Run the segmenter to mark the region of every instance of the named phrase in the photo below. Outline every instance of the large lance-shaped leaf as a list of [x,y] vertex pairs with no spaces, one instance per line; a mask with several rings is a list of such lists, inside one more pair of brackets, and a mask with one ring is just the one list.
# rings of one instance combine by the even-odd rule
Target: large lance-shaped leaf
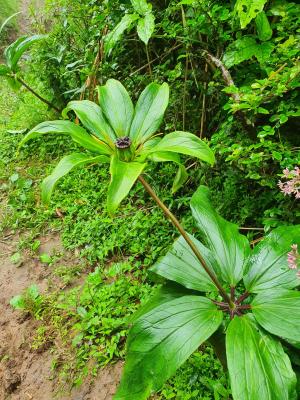
[[206,298],[198,296],[185,296],[163,304],[144,315],[134,324],[129,334],[127,345],[127,354],[124,372],[120,386],[114,398],[116,400],[146,400],[151,392],[159,390],[165,381],[172,376],[175,372],[198,347],[214,333],[222,322],[222,314],[211,301]]
[[[171,250],[154,265],[150,270],[163,277],[176,282],[186,287],[187,288],[205,292],[215,290],[215,286],[189,246],[183,237],[179,237],[173,245]],[[213,255],[211,253],[207,248],[191,235],[189,235],[190,238],[195,244],[204,258],[211,270],[214,271],[213,266],[215,262]]]
[[99,87],[99,102],[102,109],[108,121],[114,130],[118,137],[123,137],[128,136],[133,117],[134,112],[134,108],[130,97],[128,93],[122,84],[118,81],[113,79],[109,79],[105,86]]
[[[149,160],[156,162],[174,162],[179,165],[178,166],[178,170],[175,177],[172,187],[172,193],[174,193],[180,189],[186,181],[188,177],[188,174],[185,167],[181,162],[181,160],[179,154],[170,152],[158,152],[156,153],[151,153],[148,157]],[[149,143],[150,141],[146,142]]]
[[122,35],[125,31],[125,30],[130,28],[132,24],[138,17],[138,15],[134,14],[126,14],[121,20],[109,34],[105,36],[104,43],[104,50],[106,55],[109,55],[111,51],[119,40],[121,39]]
[[91,101],[87,100],[83,100],[81,101],[72,101],[68,103],[67,107],[63,110],[62,115],[65,119],[69,111],[74,111],[76,115],[84,126],[94,135],[104,142],[109,143],[110,147],[114,148],[114,144],[116,137],[114,132],[106,120],[103,114],[101,109],[98,105]]
[[98,153],[103,154],[111,154],[112,150],[104,143],[94,137],[89,135],[83,128],[69,121],[56,120],[58,121],[52,121],[44,122],[38,125],[34,128],[24,137],[20,143],[19,148],[23,145],[30,140],[46,134],[69,135],[74,141],[88,150]]
[[190,290],[182,286],[170,281],[168,281],[163,285],[154,290],[150,299],[140,306],[138,310],[130,317],[129,322],[131,323],[135,321],[145,314],[163,304],[187,295],[193,295],[198,294],[194,290]]
[[24,36],[19,38],[13,43],[5,49],[4,54],[5,57],[7,62],[8,67],[14,72],[16,72],[16,67],[18,62],[21,57],[30,46],[40,40],[46,37],[46,35],[35,35],[28,37],[29,36]]
[[147,46],[150,39],[154,31],[155,27],[155,18],[153,14],[149,13],[145,15],[145,17],[139,19],[138,25],[137,28],[137,32],[139,37],[144,43]]
[[288,357],[284,352],[281,343],[259,328],[249,314],[242,317],[235,317],[229,324],[226,336],[226,346],[228,366],[231,384],[232,392],[234,400],[296,400],[297,396],[295,388],[296,384],[296,377],[292,369],[290,361]]
[[58,164],[50,176],[47,177],[42,183],[42,201],[47,204],[49,203],[53,191],[56,185],[61,178],[66,175],[72,170],[76,168],[84,166],[89,164],[108,163],[110,159],[106,156],[102,155],[98,156],[92,156],[87,154],[81,153],[73,153],[63,158]]
[[151,149],[146,150],[149,154],[155,152],[160,152],[165,151],[178,153],[187,155],[195,157],[212,165],[215,161],[214,155],[212,151],[204,141],[200,140],[197,136],[193,134],[188,132],[178,131],[165,135],[158,144]]
[[152,83],[147,86],[141,94],[136,105],[134,117],[130,131],[130,137],[134,143],[139,144],[144,142],[152,136],[157,130],[161,124],[166,109],[169,101],[169,87],[166,83],[159,85],[155,83]]
[[252,303],[253,312],[256,319],[265,329],[273,334],[298,342],[300,342],[300,292],[286,289],[276,288],[277,289],[267,290],[257,295],[257,296]]
[[248,273],[244,278],[244,283],[248,291],[253,292],[257,292],[276,287],[281,287],[291,289],[299,285],[300,281],[296,276],[295,271],[288,268],[287,258],[287,254],[291,249],[291,244],[297,244],[300,248],[300,225],[294,226],[285,226],[277,228],[268,235],[256,246],[248,263],[247,269]]
[[220,216],[213,207],[210,200],[208,187],[200,186],[192,198],[191,203],[191,207],[194,217],[208,247],[214,255],[217,264],[222,277],[230,285],[235,286],[242,278],[246,261],[250,252],[250,246],[246,237],[240,234],[236,225],[227,221]]
[[145,167],[146,165],[145,163],[131,162],[124,162],[119,160],[117,156],[113,156],[111,160],[110,172],[111,174],[111,182],[108,191],[107,206],[109,213],[114,213],[123,199],[127,196],[130,190]]

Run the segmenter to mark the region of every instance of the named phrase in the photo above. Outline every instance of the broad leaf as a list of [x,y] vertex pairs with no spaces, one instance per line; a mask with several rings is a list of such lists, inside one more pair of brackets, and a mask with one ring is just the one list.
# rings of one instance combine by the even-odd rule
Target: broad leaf
[[266,4],[267,0],[237,0],[235,5],[235,9],[238,14],[240,21],[241,28],[244,29],[251,21],[253,19],[257,16],[257,14],[263,10],[265,4]]
[[62,177],[66,175],[72,170],[76,168],[84,166],[88,164],[96,164],[105,162],[108,163],[109,161],[109,157],[103,155],[97,156],[92,156],[87,154],[81,153],[74,153],[67,156],[62,159],[55,168],[52,174],[45,179],[42,184],[42,201],[47,204],[50,202],[50,199],[55,186]]
[[58,121],[55,121],[44,122],[38,125],[34,128],[24,137],[20,143],[19,148],[23,145],[30,140],[46,134],[68,135],[71,136],[74,141],[88,150],[96,153],[103,154],[111,154],[111,149],[107,145],[96,138],[91,136],[81,127],[69,121],[56,120]]
[[145,17],[139,19],[137,27],[137,32],[139,37],[144,43],[147,46],[150,39],[154,31],[155,27],[155,18],[153,14],[149,13],[145,15]]
[[290,361],[288,357],[284,352],[281,343],[260,329],[253,319],[248,315],[241,317],[235,317],[230,323],[227,330],[226,339],[226,346],[228,366],[231,384],[232,392],[234,400],[297,400],[296,388],[296,377],[292,369]]
[[156,152],[171,152],[183,154],[195,157],[212,165],[215,161],[214,155],[212,151],[205,142],[201,140],[195,135],[191,133],[179,131],[176,131],[163,137],[159,143],[151,149],[147,149],[149,154]]
[[179,165],[175,178],[173,182],[172,188],[172,192],[173,194],[177,192],[184,184],[186,182],[188,178],[188,174],[186,169],[184,165],[183,164],[179,164]]
[[192,198],[191,205],[193,215],[208,247],[213,254],[219,269],[221,275],[226,282],[234,286],[242,279],[246,262],[250,251],[250,246],[246,237],[240,234],[236,225],[227,221],[220,216],[213,207],[210,200],[208,187],[200,186]]
[[[163,277],[180,284],[187,288],[205,292],[215,290],[215,286],[205,271],[188,244],[183,237],[179,237],[173,245],[171,250],[154,265],[150,270]],[[207,248],[191,235],[189,235],[192,240],[195,244],[207,263],[211,270],[214,271],[213,266],[215,262],[214,258],[210,251]]]
[[131,0],[132,5],[135,11],[141,15],[144,15],[148,13],[152,10],[152,5],[145,0]]
[[299,342],[300,342],[300,292],[278,288],[270,290],[267,290],[257,295],[252,304],[253,313],[257,321],[268,331],[275,335]]
[[274,48],[274,44],[269,42],[263,43],[258,44],[253,36],[244,36],[229,45],[224,55],[223,60],[224,64],[229,68],[230,68],[254,57],[262,64],[267,61]]
[[109,187],[108,192],[107,206],[108,210],[111,214],[115,212],[121,202],[127,195],[139,176],[142,172],[146,165],[146,164],[135,162],[124,162],[119,160],[117,156],[113,156],[111,162],[110,170],[111,176],[111,182]]
[[133,120],[130,131],[130,137],[134,143],[139,144],[144,142],[150,138],[159,128],[163,119],[164,114],[169,102],[169,87],[166,83],[159,85],[155,83],[152,83],[146,87],[140,96],[137,103]]
[[181,162],[180,156],[176,153],[168,152],[156,152],[158,153],[153,153],[149,155],[148,159],[155,162],[173,162],[177,163],[179,167],[174,180],[172,187],[172,193],[174,193],[181,188],[186,181],[188,177],[188,175],[185,167]]
[[271,39],[273,33],[271,28],[267,17],[264,11],[262,11],[256,16],[255,23],[256,21],[257,34],[260,40],[265,41]]
[[262,64],[266,63],[269,59],[269,58],[275,47],[274,43],[270,42],[264,42],[266,43],[261,43],[261,44],[257,46],[255,54],[254,54],[260,64]]
[[24,36],[19,38],[13,43],[5,49],[4,54],[5,57],[7,62],[8,67],[14,72],[16,72],[17,63],[21,57],[30,46],[40,40],[46,37],[46,35],[35,35],[28,37],[29,36]]
[[198,294],[194,291],[186,288],[173,282],[168,282],[168,280],[165,284],[155,289],[150,299],[143,304],[139,308],[130,318],[130,323],[134,322],[147,313],[161,305],[184,296]]
[[109,79],[105,86],[99,87],[99,102],[100,106],[108,121],[116,133],[117,137],[124,137],[128,136],[133,117],[134,112],[134,108],[130,97],[128,93],[122,84],[118,81],[113,79]]
[[132,24],[138,17],[136,14],[126,14],[112,31],[107,35],[106,36],[104,42],[104,50],[106,55],[108,55],[120,39],[122,35],[125,31],[126,30],[130,28]]
[[99,106],[93,102],[88,100],[84,100],[80,101],[72,101],[68,103],[67,107],[63,110],[62,114],[64,118],[65,118],[70,110],[74,111],[76,115],[80,120],[85,127],[94,135],[100,139],[104,141],[110,145],[110,147],[114,148],[114,144],[116,137],[112,129],[106,120]]
[[144,315],[134,325],[129,334],[127,345],[127,354],[125,367],[120,386],[114,398],[116,400],[146,400],[151,392],[159,390],[165,381],[173,375],[176,371],[196,349],[216,331],[222,321],[222,314],[211,301],[206,298],[198,296],[185,296],[163,304]]
[[300,284],[300,280],[296,276],[295,271],[288,268],[287,258],[287,254],[291,249],[291,244],[297,244],[300,248],[300,225],[294,226],[284,226],[277,228],[263,239],[255,248],[248,262],[247,269],[248,273],[244,278],[244,283],[248,291],[257,293],[272,288],[279,287],[289,289],[294,288]]

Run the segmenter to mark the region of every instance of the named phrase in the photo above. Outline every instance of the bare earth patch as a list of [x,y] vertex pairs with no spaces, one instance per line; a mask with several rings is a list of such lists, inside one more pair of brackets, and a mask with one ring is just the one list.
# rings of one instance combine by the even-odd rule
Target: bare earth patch
[[[32,339],[39,323],[22,313],[13,310],[9,303],[10,299],[35,283],[42,293],[47,287],[47,280],[50,274],[43,264],[36,258],[24,257],[22,265],[18,267],[10,261],[10,257],[16,250],[18,238],[13,237],[6,240],[0,238],[0,400],[24,400],[28,399],[43,400],[56,399],[57,388],[55,381],[51,379],[51,364],[52,360],[51,349],[35,351],[31,348]],[[64,400],[111,400],[115,392],[116,386],[119,381],[122,367],[122,363],[101,370],[94,383],[89,379],[81,387],[70,394],[60,398]],[[63,251],[58,235],[51,235],[41,239],[41,246],[40,251],[50,254]]]

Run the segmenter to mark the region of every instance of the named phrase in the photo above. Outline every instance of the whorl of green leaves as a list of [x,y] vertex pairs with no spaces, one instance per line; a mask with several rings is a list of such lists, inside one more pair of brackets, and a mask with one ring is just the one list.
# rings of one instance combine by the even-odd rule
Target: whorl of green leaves
[[[72,110],[84,126],[79,126],[72,122],[63,120],[45,122],[32,129],[21,142],[20,147],[33,138],[46,134],[68,135],[81,147],[90,153],[75,153],[64,158],[58,165],[50,177],[46,178],[42,186],[43,191],[42,197],[45,202],[49,202],[53,189],[59,180],[74,168],[94,164],[110,162],[110,170],[111,180],[109,188],[107,205],[110,213],[115,212],[149,162],[175,162],[179,168],[171,191],[175,192],[181,187],[187,178],[187,171],[181,162],[179,154],[195,157],[210,164],[214,164],[214,155],[205,142],[200,140],[197,136],[187,132],[173,132],[161,137],[157,136],[157,131],[162,123],[163,117],[169,101],[169,86],[165,83],[161,85],[154,83],[149,84],[141,94],[135,107],[128,93],[122,84],[118,80],[111,79],[103,86],[98,88],[99,94],[99,105],[87,100],[70,102],[62,113],[66,119]],[[125,147],[118,144],[129,143]]]
[[292,244],[300,246],[300,225],[280,227],[269,234],[251,251],[247,238],[239,233],[238,227],[222,218],[213,207],[206,187],[201,186],[192,197],[191,206],[203,243],[190,236],[208,265],[225,287],[240,288],[245,287],[247,291],[243,302],[238,300],[242,292],[235,294],[234,304],[238,312],[231,311],[231,319],[224,317],[225,310],[213,300],[216,298],[216,289],[183,237],[178,238],[169,252],[152,267],[150,271],[168,280],[137,313],[132,319],[133,325],[128,335],[126,361],[120,385],[114,399],[119,400],[147,400],[152,392],[160,390],[162,386],[200,345],[212,335],[222,325],[227,361],[231,384],[232,393],[234,400],[297,400],[296,375],[282,343],[286,340],[299,345],[300,339],[300,292],[295,289],[300,283],[295,271],[288,268],[287,256]]

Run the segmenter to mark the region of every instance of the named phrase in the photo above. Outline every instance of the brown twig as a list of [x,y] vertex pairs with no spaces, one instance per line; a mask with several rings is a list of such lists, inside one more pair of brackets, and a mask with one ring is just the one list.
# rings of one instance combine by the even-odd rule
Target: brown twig
[[[182,45],[181,43],[175,46],[174,46],[162,56],[159,56],[151,60],[150,61],[150,65],[151,65],[158,60],[162,60],[168,56],[171,53],[175,50],[181,47]],[[147,63],[140,67],[136,70],[132,72],[131,72],[129,76],[132,76],[141,71],[149,67],[149,63],[147,61]]]
[[[225,82],[227,86],[235,86],[234,82],[231,75],[229,71],[224,65],[221,60],[206,51],[203,51],[203,56],[207,59],[208,63],[212,63],[221,71],[223,79]],[[232,93],[231,96],[237,103],[239,103],[241,99],[239,94],[237,93]]]
[[[204,131],[204,125],[206,118],[206,95],[207,87],[208,85],[206,80],[204,83],[204,88],[202,102],[202,111],[201,115],[200,134],[200,139],[204,138],[203,137]],[[205,66],[205,72],[207,76],[208,68],[208,64],[206,61]]]

